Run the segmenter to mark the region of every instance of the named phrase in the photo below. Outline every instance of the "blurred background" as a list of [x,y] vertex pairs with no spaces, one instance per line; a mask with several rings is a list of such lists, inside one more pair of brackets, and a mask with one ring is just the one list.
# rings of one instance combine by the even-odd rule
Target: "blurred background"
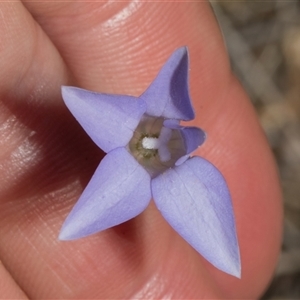
[[285,219],[284,224],[284,234],[281,254],[273,280],[269,288],[261,299],[300,299],[300,0],[280,0],[262,1],[240,0],[235,1],[229,0],[221,0],[215,1],[211,0],[211,5],[219,22],[228,50],[233,70],[248,93],[254,105],[277,161],[281,179],[284,196]]

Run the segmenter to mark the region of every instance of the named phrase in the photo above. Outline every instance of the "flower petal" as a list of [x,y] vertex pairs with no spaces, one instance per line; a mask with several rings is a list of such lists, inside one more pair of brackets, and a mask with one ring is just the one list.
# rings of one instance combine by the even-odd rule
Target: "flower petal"
[[179,123],[174,122],[174,120],[172,120],[168,119],[163,122],[164,127],[177,130],[179,131],[184,142],[186,155],[183,156],[178,159],[175,163],[176,167],[183,163],[189,158],[191,153],[196,150],[199,146],[203,144],[206,138],[206,133],[201,129],[197,127],[188,127],[180,126]]
[[196,150],[199,146],[203,144],[206,138],[206,133],[201,129],[197,127],[189,127],[181,126],[173,122],[173,120],[165,120],[163,124],[164,124],[164,127],[178,130],[181,134],[182,138],[183,138],[186,150],[186,154],[189,154]]
[[62,95],[66,105],[80,124],[92,139],[103,151],[108,152],[118,147],[122,147],[128,144],[133,135],[133,133],[146,109],[146,105],[144,101],[135,97],[119,95],[110,95],[97,93],[73,87],[62,87]]
[[233,211],[230,194],[224,178],[218,170],[210,163],[204,159],[199,157],[194,157],[179,166],[169,170],[152,180],[152,191],[154,200],[159,210],[172,227],[193,247],[217,268],[236,277],[240,277],[241,268],[240,261],[239,248],[236,233]]
[[194,117],[194,112],[191,103],[188,86],[188,53],[186,47],[181,47],[171,55],[171,56],[162,68],[156,78],[145,92],[140,97],[145,100],[147,104],[147,114],[153,116],[184,120],[192,120]]
[[199,128],[195,127],[183,127],[179,129],[180,132],[184,141],[186,149],[186,153],[189,154],[196,150],[198,147],[204,143],[206,136],[205,132]]
[[119,224],[133,218],[142,212],[147,206],[151,198],[150,181],[150,176],[128,152],[125,148],[118,148],[107,154],[101,162],[95,173],[78,201],[64,223],[59,238],[62,240],[69,240],[81,238]]

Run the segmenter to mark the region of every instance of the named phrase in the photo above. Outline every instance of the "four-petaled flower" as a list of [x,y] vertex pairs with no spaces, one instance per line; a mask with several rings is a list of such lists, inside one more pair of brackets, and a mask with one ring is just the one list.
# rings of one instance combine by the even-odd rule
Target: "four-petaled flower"
[[182,47],[173,53],[149,88],[139,97],[96,93],[73,87],[62,87],[63,98],[67,106],[77,120],[92,139],[106,154],[84,191],[63,225],[59,238],[63,240],[77,239],[106,229],[134,218],[146,209],[152,197],[158,209],[169,224],[195,249],[218,269],[240,278],[240,258],[230,194],[225,180],[217,168],[205,159],[198,157],[189,157],[192,152],[205,141],[205,134],[201,129],[194,127],[182,127],[179,122],[195,119],[189,95],[188,84],[188,55],[186,47]]

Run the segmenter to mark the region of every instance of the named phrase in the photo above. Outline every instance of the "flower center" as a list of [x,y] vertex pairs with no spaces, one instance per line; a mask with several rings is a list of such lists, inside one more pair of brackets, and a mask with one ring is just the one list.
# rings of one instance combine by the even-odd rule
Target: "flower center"
[[158,138],[148,137],[144,137],[142,141],[142,145],[144,149],[150,149],[154,150],[155,148],[155,150],[160,148],[161,144]]
[[185,148],[183,140],[179,131],[172,129],[163,126],[164,118],[156,118],[145,115],[142,119],[135,131],[133,136],[128,146],[130,152],[143,167],[147,170],[151,177],[155,177],[167,169],[174,166],[175,162],[182,156],[185,155]]

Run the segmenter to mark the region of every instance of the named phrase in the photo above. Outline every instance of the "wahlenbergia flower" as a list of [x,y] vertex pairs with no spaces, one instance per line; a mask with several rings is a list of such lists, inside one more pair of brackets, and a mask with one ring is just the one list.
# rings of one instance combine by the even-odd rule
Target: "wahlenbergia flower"
[[134,218],[146,209],[152,197],[161,213],[169,224],[193,247],[218,269],[240,278],[240,259],[231,198],[226,182],[216,167],[202,157],[189,157],[192,152],[205,141],[205,134],[201,129],[194,127],[182,127],[179,122],[195,119],[188,91],[188,55],[186,47],[182,47],[173,53],[149,88],[139,97],[120,95],[101,94],[73,87],[62,87],[63,98],[67,106],[77,120],[92,139],[106,154],[84,191],[63,225],[59,238],[63,240],[78,239],[106,229]]

